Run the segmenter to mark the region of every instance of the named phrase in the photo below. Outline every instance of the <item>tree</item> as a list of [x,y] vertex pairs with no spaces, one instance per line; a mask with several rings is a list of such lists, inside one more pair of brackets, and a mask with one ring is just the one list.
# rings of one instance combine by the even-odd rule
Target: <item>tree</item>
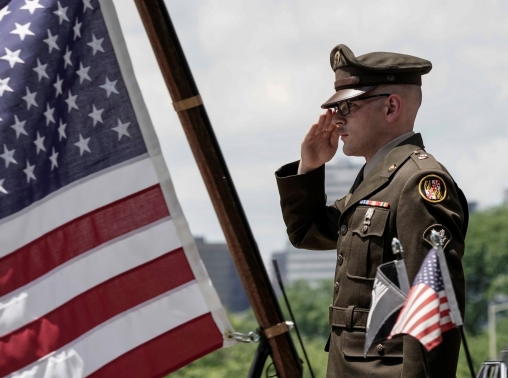
[[463,263],[466,280],[466,317],[465,321],[466,327],[472,334],[478,334],[485,323],[487,318],[488,303],[495,299],[495,295],[503,294],[508,295],[508,272],[507,268],[508,254],[508,208],[503,206],[475,213],[471,215],[468,233],[466,240],[466,248]]

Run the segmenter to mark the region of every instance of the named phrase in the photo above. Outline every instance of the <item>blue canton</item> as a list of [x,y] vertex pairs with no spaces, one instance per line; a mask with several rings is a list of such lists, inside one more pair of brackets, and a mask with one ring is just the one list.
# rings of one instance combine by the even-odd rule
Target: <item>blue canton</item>
[[0,219],[7,217],[75,181],[141,155],[147,152],[135,114],[97,0],[0,0]]
[[437,293],[444,290],[444,284],[440,267],[436,251],[435,249],[431,249],[427,255],[424,261],[420,270],[415,279],[413,286],[421,283],[425,284],[433,289]]

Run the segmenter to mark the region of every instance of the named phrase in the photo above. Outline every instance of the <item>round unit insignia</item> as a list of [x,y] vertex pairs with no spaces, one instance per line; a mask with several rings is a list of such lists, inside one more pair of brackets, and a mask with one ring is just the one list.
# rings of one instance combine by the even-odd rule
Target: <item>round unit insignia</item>
[[419,184],[419,192],[422,197],[426,200],[432,203],[437,203],[442,201],[446,198],[447,190],[444,180],[440,177],[436,175],[428,175],[421,180]]

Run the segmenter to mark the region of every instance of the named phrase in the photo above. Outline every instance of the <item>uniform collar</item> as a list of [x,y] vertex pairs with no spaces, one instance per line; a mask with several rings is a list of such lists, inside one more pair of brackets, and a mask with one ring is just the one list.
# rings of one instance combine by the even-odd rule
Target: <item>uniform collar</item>
[[358,186],[353,193],[348,194],[348,200],[345,206],[345,211],[359,201],[368,197],[389,181],[390,177],[399,169],[415,150],[423,149],[424,146],[421,134],[415,132],[415,134],[405,139],[387,153]]
[[386,144],[377,151],[369,161],[369,162],[365,164],[363,172],[363,179],[365,179],[368,175],[382,160],[394,147],[398,145],[405,140],[415,135],[415,131],[409,131],[409,132],[402,134]]

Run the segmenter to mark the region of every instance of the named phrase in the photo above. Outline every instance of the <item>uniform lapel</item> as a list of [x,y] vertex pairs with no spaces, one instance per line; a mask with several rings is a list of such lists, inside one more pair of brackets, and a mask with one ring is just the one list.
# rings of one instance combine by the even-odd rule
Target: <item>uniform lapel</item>
[[424,147],[421,134],[417,133],[404,141],[389,152],[382,160],[365,178],[352,194],[351,192],[347,195],[351,194],[345,206],[345,211],[356,204],[361,200],[366,198],[376,191],[389,181],[392,175],[399,169],[415,150],[419,149]]

